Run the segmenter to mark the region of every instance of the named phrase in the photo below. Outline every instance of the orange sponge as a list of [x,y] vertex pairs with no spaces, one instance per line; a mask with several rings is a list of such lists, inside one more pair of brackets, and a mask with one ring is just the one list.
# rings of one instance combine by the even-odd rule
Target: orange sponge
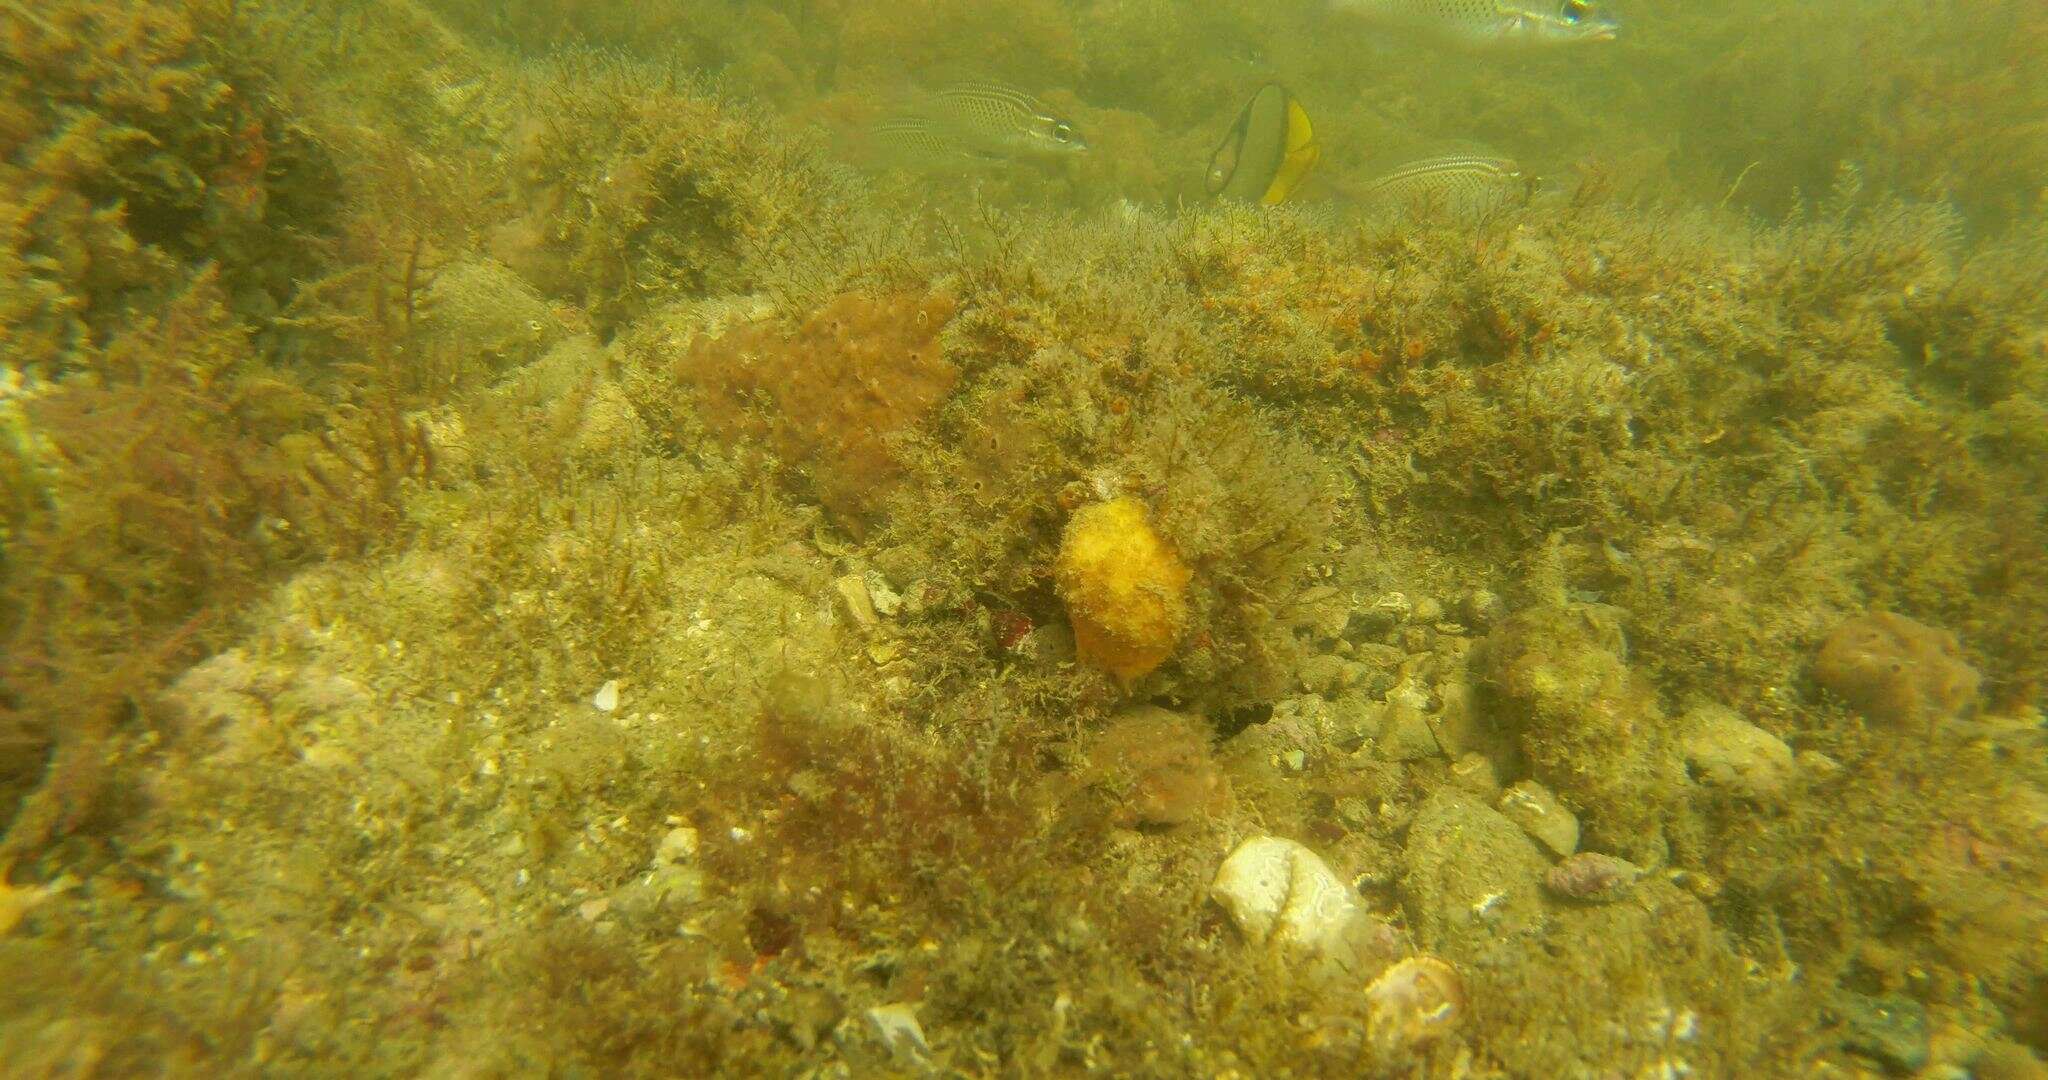
[[1073,516],[1065,530],[1055,565],[1056,588],[1067,609],[1081,659],[1130,682],[1157,668],[1172,652],[1189,621],[1185,589],[1192,575],[1169,543],[1151,527],[1144,504],[1128,497],[1083,508]]

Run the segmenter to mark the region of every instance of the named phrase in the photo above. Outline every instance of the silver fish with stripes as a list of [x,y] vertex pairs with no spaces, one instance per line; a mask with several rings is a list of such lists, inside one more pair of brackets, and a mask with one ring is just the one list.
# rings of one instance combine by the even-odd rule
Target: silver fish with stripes
[[1619,34],[1620,24],[1595,0],[1330,0],[1333,9],[1351,13],[1394,30],[1405,31],[1437,45],[1466,50],[1512,50],[1580,44],[1612,40]]
[[1439,215],[1456,218],[1484,217],[1528,196],[1530,183],[1513,159],[1481,154],[1448,154],[1411,161],[1371,181],[1362,192],[1363,199],[1374,211],[1414,215]]
[[1030,94],[995,83],[968,83],[951,86],[924,95],[909,107],[874,124],[871,130],[879,143],[907,157],[929,159],[964,158],[998,162],[1019,158],[1064,156],[1089,149],[1077,126]]

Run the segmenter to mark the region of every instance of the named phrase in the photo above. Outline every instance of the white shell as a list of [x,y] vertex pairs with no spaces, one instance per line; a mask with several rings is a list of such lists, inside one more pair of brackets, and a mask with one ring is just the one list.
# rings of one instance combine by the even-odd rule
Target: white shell
[[592,704],[598,711],[610,713],[616,710],[619,703],[619,681],[615,679],[606,682],[598,689],[592,699]]
[[882,617],[893,617],[901,608],[903,601],[901,595],[892,589],[888,581],[879,573],[870,569],[864,576],[871,604],[875,612]]
[[1244,841],[1225,859],[1212,884],[1212,895],[1225,909],[1242,932],[1252,941],[1317,951],[1334,951],[1342,946],[1346,932],[1362,914],[1352,889],[1311,850],[1292,840],[1271,836],[1255,836]]

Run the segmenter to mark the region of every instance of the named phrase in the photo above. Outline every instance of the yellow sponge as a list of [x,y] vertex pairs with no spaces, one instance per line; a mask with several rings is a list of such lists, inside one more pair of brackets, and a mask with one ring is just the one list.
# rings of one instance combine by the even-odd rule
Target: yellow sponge
[[1188,610],[1184,592],[1192,574],[1167,542],[1151,527],[1144,504],[1128,497],[1083,508],[1073,516],[1065,530],[1055,565],[1056,588],[1067,609],[1081,659],[1130,682],[1157,668],[1172,652],[1187,624]]

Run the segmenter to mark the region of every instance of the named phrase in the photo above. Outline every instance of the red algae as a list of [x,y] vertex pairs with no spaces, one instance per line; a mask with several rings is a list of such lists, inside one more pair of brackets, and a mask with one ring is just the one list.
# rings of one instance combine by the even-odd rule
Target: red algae
[[881,296],[842,294],[806,318],[793,334],[768,324],[739,327],[696,342],[676,364],[676,377],[695,390],[706,422],[722,436],[762,439],[788,463],[809,468],[819,501],[846,527],[861,531],[877,522],[903,471],[892,441],[917,429],[946,398],[959,375],[940,348],[939,335],[958,305],[948,297],[900,293]]

